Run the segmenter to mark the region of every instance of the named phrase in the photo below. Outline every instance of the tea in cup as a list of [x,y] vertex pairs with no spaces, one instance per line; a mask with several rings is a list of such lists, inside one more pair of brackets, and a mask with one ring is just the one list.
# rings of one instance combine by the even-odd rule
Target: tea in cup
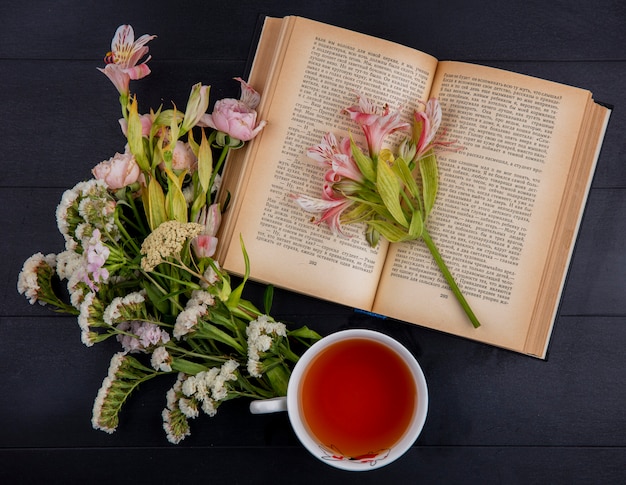
[[395,339],[376,331],[361,329],[354,329],[337,332],[321,339],[305,352],[296,365],[290,378],[287,396],[268,400],[253,401],[250,406],[251,413],[262,413],[287,410],[291,424],[300,441],[313,455],[330,465],[347,470],[369,470],[389,464],[406,452],[418,437],[425,422],[428,405],[428,394],[425,377],[419,365],[411,353]]

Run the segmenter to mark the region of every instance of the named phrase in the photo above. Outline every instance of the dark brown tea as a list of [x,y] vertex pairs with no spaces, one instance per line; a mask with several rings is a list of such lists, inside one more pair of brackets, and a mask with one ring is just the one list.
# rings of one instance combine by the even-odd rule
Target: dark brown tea
[[408,365],[393,350],[378,342],[361,337],[334,343],[320,353],[309,365],[301,381],[301,401],[304,420],[311,432],[326,448],[334,450],[343,456],[353,458],[374,453],[380,453],[390,448],[402,437],[413,417],[418,397],[415,383]]

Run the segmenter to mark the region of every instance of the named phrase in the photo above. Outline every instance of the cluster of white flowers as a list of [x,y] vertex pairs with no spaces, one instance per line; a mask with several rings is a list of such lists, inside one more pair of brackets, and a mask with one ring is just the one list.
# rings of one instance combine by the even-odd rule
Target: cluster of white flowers
[[254,377],[262,377],[261,353],[266,352],[271,348],[274,337],[287,337],[286,327],[283,323],[273,321],[266,315],[262,315],[250,323],[246,329],[248,350],[248,360],[247,369],[249,374]]
[[101,418],[103,413],[103,406],[105,405],[107,397],[112,385],[116,380],[118,371],[124,362],[125,357],[125,353],[119,352],[114,355],[111,360],[110,363],[107,377],[105,377],[94,402],[92,417],[92,425],[94,429],[99,429],[110,434],[114,432],[116,428],[109,425]]
[[208,308],[214,304],[214,299],[212,295],[206,291],[200,290],[196,290],[192,292],[191,297],[187,303],[184,310],[179,313],[177,317],[173,332],[174,337],[178,339],[187,334],[192,332],[198,321],[202,317],[207,314]]
[[55,254],[49,254],[45,256],[39,252],[30,257],[24,262],[22,270],[19,275],[17,286],[18,292],[25,295],[31,305],[38,301],[40,304],[44,305],[45,303],[39,299],[40,288],[38,278],[38,270],[42,265],[46,265],[53,269],[54,269],[57,263]]
[[71,189],[65,191],[56,211],[57,225],[66,242],[66,249],[75,250],[82,240],[90,238],[94,229],[100,229],[113,240],[117,240],[120,236],[114,219],[115,203],[108,191],[106,185],[102,180],[91,179],[77,184]]
[[145,300],[145,291],[139,291],[130,293],[123,297],[117,297],[112,300],[104,311],[103,318],[104,322],[110,325],[114,325],[121,322],[140,318]]
[[[197,374],[193,376],[189,376],[182,384],[182,390],[183,394],[201,404],[202,410],[210,416],[214,416],[217,411],[216,404],[226,398],[228,394],[228,388],[226,384],[229,381],[237,381],[237,376],[235,371],[240,364],[233,360],[228,360],[219,368],[215,367]],[[187,401],[179,408],[187,417],[192,418],[197,416],[197,409]]]
[[167,403],[166,408],[162,411],[163,427],[167,438],[172,444],[177,444],[190,434],[190,428],[185,414],[181,414],[180,404],[182,393],[182,384],[185,377],[185,373],[179,373],[176,381],[173,387],[166,394]]

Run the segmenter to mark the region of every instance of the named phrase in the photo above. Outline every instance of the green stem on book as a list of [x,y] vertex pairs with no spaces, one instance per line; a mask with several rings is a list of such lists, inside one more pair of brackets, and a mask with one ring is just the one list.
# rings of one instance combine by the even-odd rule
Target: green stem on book
[[448,269],[436,246],[425,227],[422,234],[422,238],[428,248],[455,296],[469,318],[473,326],[476,328],[480,327],[480,323],[470,307],[455,281],[452,275]]

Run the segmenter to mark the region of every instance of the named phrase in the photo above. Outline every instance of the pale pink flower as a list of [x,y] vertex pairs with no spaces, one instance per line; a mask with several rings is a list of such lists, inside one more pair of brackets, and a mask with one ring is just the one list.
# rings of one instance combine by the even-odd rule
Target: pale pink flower
[[319,145],[311,147],[307,150],[307,155],[314,160],[321,164],[330,167],[324,177],[327,182],[334,183],[338,182],[343,178],[347,178],[359,182],[363,181],[364,178],[352,156],[349,138],[344,138],[339,144],[334,134],[329,132],[322,139]]
[[314,221],[317,225],[325,222],[334,234],[345,235],[342,230],[341,217],[344,212],[355,203],[353,200],[349,199],[342,194],[338,194],[332,191],[329,185],[325,183],[321,199],[304,194],[292,195],[292,199],[304,210],[311,213],[317,214],[319,218]]
[[178,139],[172,152],[172,168],[176,170],[187,170],[191,173],[197,170],[198,161],[189,144]]
[[133,28],[129,25],[120,25],[116,31],[111,43],[111,49],[105,57],[106,65],[104,69],[97,68],[102,72],[111,80],[121,94],[129,94],[129,81],[140,79],[148,75],[150,71],[147,63],[151,56],[149,56],[139,64],[140,60],[147,54],[149,49],[146,44],[157,36],[145,34],[135,41]]
[[420,128],[419,139],[415,141],[416,145],[416,153],[415,158],[419,159],[423,154],[432,148],[451,150],[455,151],[462,148],[453,141],[443,141],[442,136],[436,136],[442,121],[442,110],[439,101],[435,98],[431,98],[425,105],[424,111],[415,111],[414,116],[415,122],[414,129]]
[[221,223],[221,212],[218,204],[211,204],[213,205],[203,207],[197,217],[196,222],[204,226],[203,232],[192,240],[192,246],[197,257],[212,257],[217,247],[218,239],[216,235]]
[[212,114],[204,114],[199,120],[198,125],[211,127],[237,140],[248,141],[255,137],[263,128],[266,124],[266,121],[257,122],[257,113],[255,109],[258,104],[260,97],[256,91],[240,78],[234,78],[241,83],[242,91],[241,99],[237,100],[230,98],[223,99],[216,102]]
[[104,181],[110,190],[117,190],[137,182],[141,174],[141,170],[131,153],[127,152],[122,154],[117,153],[111,158],[98,164],[92,169],[92,173],[95,179]]
[[93,291],[98,291],[98,283],[106,283],[109,277],[109,272],[104,266],[109,255],[110,251],[108,247],[102,244],[100,230],[95,228],[86,248],[86,270],[82,277],[82,281],[86,283]]
[[410,124],[401,120],[399,110],[391,111],[387,103],[382,107],[378,107],[372,104],[372,102],[361,94],[357,93],[357,104],[343,110],[351,117],[351,119],[357,122],[364,132],[371,157],[377,156],[382,146],[383,141],[386,136],[399,130],[404,130],[410,127]]

